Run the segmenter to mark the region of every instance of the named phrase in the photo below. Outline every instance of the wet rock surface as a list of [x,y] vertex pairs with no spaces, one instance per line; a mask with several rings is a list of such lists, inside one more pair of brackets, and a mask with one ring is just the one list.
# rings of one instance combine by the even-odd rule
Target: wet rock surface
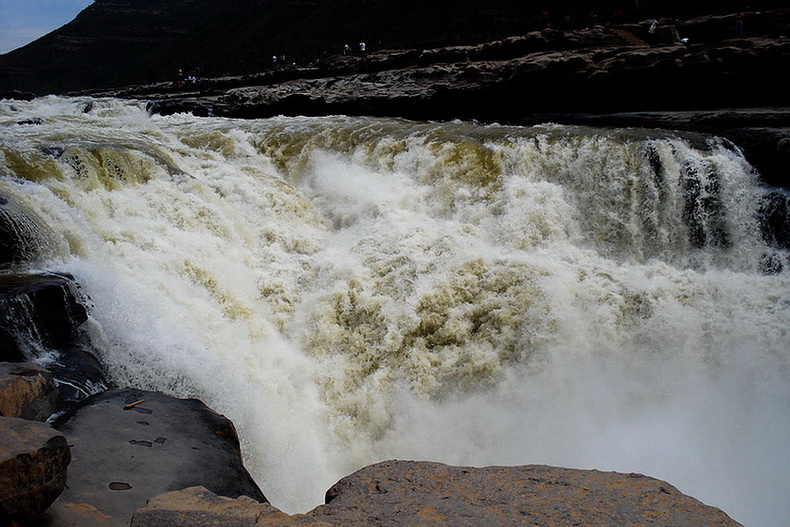
[[311,511],[308,516],[337,525],[349,526],[444,525],[463,526],[548,525],[560,526],[583,525],[587,526],[658,525],[733,526],[740,525],[720,510],[706,505],[682,493],[668,483],[642,475],[569,469],[537,465],[475,468],[450,466],[438,463],[407,461],[388,461],[369,466],[341,480],[326,493],[326,504]]
[[201,485],[217,495],[235,498],[244,495],[262,502],[267,501],[242,464],[239,444],[235,429],[231,422],[195,399],[178,399],[158,393],[127,389],[107,391],[87,399],[71,413],[60,418],[55,425],[72,443],[72,460],[68,488],[48,512],[56,525],[128,525],[134,511],[144,506],[148,498],[165,492]]
[[33,340],[42,347],[55,349],[71,346],[80,338],[79,326],[87,320],[87,311],[78,295],[76,283],[70,275],[54,273],[14,273],[0,276],[0,299],[3,309],[8,310],[7,319],[19,320],[29,328],[27,332],[29,339],[24,339],[22,335],[23,331],[19,327],[19,356],[34,353],[35,346]]
[[0,194],[0,269],[29,263],[38,259],[41,253],[42,239],[45,235],[36,221],[21,207],[16,203]]
[[0,315],[5,322],[0,328],[0,360],[11,362],[44,361],[58,389],[57,411],[64,411],[87,396],[110,387],[89,338],[81,326],[88,320],[85,296],[81,294],[79,286],[72,276],[62,273],[47,272],[43,273],[12,273],[0,275]]
[[0,425],[0,524],[13,521],[24,524],[28,518],[38,515],[45,511],[65,488],[70,453],[65,437],[47,424],[10,417],[1,417]]

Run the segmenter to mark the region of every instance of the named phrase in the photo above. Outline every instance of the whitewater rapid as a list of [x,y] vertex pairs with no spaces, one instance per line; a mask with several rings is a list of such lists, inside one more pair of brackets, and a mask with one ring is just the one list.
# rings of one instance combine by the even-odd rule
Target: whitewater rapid
[[36,268],[72,272],[92,301],[89,331],[115,383],[200,398],[233,420],[241,437],[246,464],[271,503],[288,512],[303,512],[322,502],[324,491],[341,477],[369,463],[391,458],[432,460],[461,465],[544,464],[642,473],[663,479],[748,525],[790,524],[785,485],[790,469],[790,261],[786,252],[763,242],[757,213],[766,191],[737,149],[716,138],[654,130],[593,129],[550,125],[523,127],[342,117],[247,120],[148,115],[142,103],[51,97],[29,102],[0,101],[0,195],[34,219],[42,240]]

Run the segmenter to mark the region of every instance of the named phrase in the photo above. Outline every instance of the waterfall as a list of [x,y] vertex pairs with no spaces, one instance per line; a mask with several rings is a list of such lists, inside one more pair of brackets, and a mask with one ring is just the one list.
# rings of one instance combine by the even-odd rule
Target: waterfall
[[[50,97],[30,102],[0,102],[0,194],[6,205],[30,212],[47,239],[35,270],[71,273],[93,302],[85,327],[114,383],[199,398],[237,423],[248,468],[273,504],[292,513],[320,504],[325,490],[340,477],[364,465],[387,458],[422,459],[469,465],[536,463],[645,473],[663,479],[749,525],[786,524],[790,516],[783,489],[790,461],[790,296],[784,191],[764,188],[737,148],[715,137],[656,130],[587,128],[547,124],[529,127],[342,117],[243,120],[148,115],[142,105],[128,102]],[[36,116],[41,124],[18,124]]]

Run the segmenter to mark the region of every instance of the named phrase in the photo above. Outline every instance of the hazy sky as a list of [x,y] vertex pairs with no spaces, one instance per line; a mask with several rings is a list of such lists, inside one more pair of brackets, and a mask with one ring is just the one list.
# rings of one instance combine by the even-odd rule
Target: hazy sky
[[83,9],[91,4],[94,0],[0,0],[0,54],[4,53],[28,43],[60,27],[70,21]]

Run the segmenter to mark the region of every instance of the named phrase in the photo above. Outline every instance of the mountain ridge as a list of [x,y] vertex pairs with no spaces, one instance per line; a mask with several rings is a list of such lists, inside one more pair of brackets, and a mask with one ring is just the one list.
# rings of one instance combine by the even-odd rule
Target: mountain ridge
[[[368,49],[421,49],[473,44],[500,39],[547,27],[573,30],[593,24],[647,20],[659,16],[669,17],[732,12],[741,4],[734,0],[685,2],[678,0],[637,0],[594,2],[587,0],[558,0],[543,3],[514,0],[434,0],[394,2],[383,0],[96,0],[68,24],[24,47],[0,56],[0,93],[12,90],[28,91],[37,95],[172,80],[178,70],[197,70],[210,77],[251,74],[271,67],[272,57],[302,64],[341,53],[344,44],[356,51],[360,42],[366,42]],[[752,10],[781,6],[777,0],[763,0],[750,4]]]

